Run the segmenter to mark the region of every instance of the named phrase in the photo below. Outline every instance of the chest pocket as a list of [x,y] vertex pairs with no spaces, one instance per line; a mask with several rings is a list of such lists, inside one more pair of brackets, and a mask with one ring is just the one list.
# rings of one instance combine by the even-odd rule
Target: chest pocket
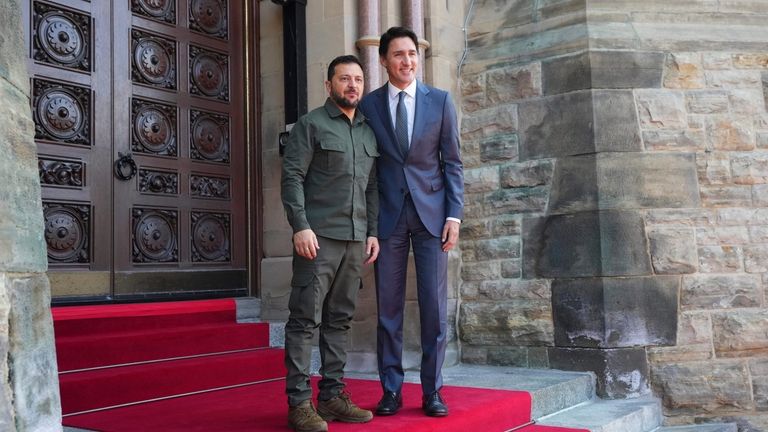
[[321,156],[324,161],[325,169],[330,172],[337,171],[343,171],[347,170],[348,160],[349,157],[346,142],[335,140],[322,140],[319,144]]

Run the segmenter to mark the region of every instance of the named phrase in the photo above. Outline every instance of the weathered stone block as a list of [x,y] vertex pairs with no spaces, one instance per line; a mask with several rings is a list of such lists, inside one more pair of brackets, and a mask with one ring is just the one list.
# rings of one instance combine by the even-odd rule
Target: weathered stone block
[[594,138],[592,100],[592,91],[581,91],[566,94],[546,97],[535,100],[527,100],[518,105],[521,137],[520,160],[525,160],[549,158],[588,153],[594,152]]
[[644,278],[621,278],[554,280],[552,284],[552,298],[555,333],[555,345],[563,347],[608,348],[660,345],[673,345],[676,340],[677,325],[678,285],[678,278],[657,276]]
[[597,152],[633,152],[642,150],[642,142],[638,128],[638,116],[632,91],[616,90],[594,90],[593,98],[594,143]]
[[469,169],[464,170],[464,178],[465,192],[469,193],[488,192],[496,190],[499,188],[499,167],[491,166]]
[[517,158],[519,151],[519,139],[516,133],[510,134],[499,134],[484,138],[481,138],[479,145],[480,153],[480,158],[482,162],[504,161]]
[[548,195],[548,189],[545,187],[534,187],[532,188],[526,188],[504,189],[488,194],[485,199],[485,206],[486,216],[536,212],[543,212],[546,207]]
[[678,320],[678,325],[677,342],[674,346],[660,347],[647,347],[649,359],[652,363],[659,363],[682,362],[711,359],[714,355],[712,345],[712,327],[710,318],[708,313],[700,312],[682,312]]
[[58,384],[58,375],[54,342],[53,326],[50,309],[50,289],[46,275],[41,273],[0,279],[0,290],[8,300],[10,305],[9,322],[9,338],[8,377],[14,396],[13,404],[15,409],[16,428],[21,431],[61,431],[61,407]]
[[463,281],[475,281],[494,280],[500,278],[500,268],[498,262],[466,262],[462,264],[461,276]]
[[501,167],[500,176],[500,183],[503,188],[531,187],[550,184],[554,167],[554,161],[550,160],[536,160],[527,162],[509,164]]
[[538,96],[542,94],[542,73],[540,63],[536,62],[523,66],[506,67],[491,70],[486,73],[486,92],[488,104],[493,105],[503,104],[512,101]]
[[689,113],[698,114],[718,114],[727,113],[729,109],[729,94],[725,91],[704,90],[702,91],[694,91],[686,93],[686,99],[688,111]]
[[696,164],[693,155],[685,154],[607,153],[564,158],[558,162],[553,181],[549,213],[557,214],[599,209],[697,207],[699,203]]
[[715,71],[705,71],[705,78],[707,87],[714,88],[734,89],[737,88],[754,88],[759,86],[761,82],[761,75],[760,71],[754,70],[717,70]]
[[697,159],[697,164],[699,180],[702,185],[725,185],[732,182],[732,178],[730,162],[730,157],[728,152],[709,152],[707,153],[698,153],[696,157]]
[[645,129],[665,129],[679,130],[688,128],[684,98],[682,93],[672,92],[664,90],[635,90],[639,118],[641,127]]
[[742,270],[742,248],[731,246],[705,246],[698,249],[699,263],[699,271],[703,273],[724,273],[737,272]]
[[764,184],[768,183],[768,153],[750,152],[752,153],[734,155],[731,159],[731,164],[734,184]]
[[[460,240],[466,239],[471,240],[483,238],[487,238],[491,236],[491,228],[494,222],[492,220],[484,219],[471,219],[462,221],[460,228]],[[462,246],[464,243],[462,240]]]
[[717,117],[710,119],[707,123],[707,132],[709,144],[714,150],[733,151],[746,151],[755,149],[756,144],[755,133],[751,119],[745,118]]
[[[524,220],[523,240],[524,278],[546,277],[559,278],[597,276],[620,276],[647,275],[651,273],[651,265],[642,217],[639,213],[624,211],[581,212],[573,215],[558,215],[540,219]],[[526,220],[530,228],[526,229]]]
[[519,238],[515,237],[504,237],[485,240],[479,240],[475,242],[476,253],[478,260],[487,260],[511,258],[516,258],[520,257],[520,245]]
[[749,368],[752,381],[752,386],[754,398],[755,408],[760,411],[768,411],[768,358],[757,358],[749,360]]
[[509,259],[501,262],[501,277],[509,279],[520,278],[522,270],[521,259]]
[[609,349],[569,348],[548,348],[548,354],[550,367],[557,369],[595,372],[597,379],[597,395],[602,398],[615,399],[630,398],[649,393],[649,370],[645,350],[641,348]]
[[698,258],[696,255],[696,244],[693,232],[690,228],[658,228],[649,230],[648,236],[649,238],[651,257],[655,273],[658,274],[684,274],[693,273],[697,270],[698,264]]
[[491,137],[495,135],[512,133],[518,131],[518,105],[514,104],[509,104],[476,111],[463,116],[461,124],[461,132],[462,140],[464,141],[486,137]]
[[463,341],[468,344],[481,346],[488,345],[494,346],[505,345],[519,346],[551,344],[552,335],[551,307],[548,301],[536,300],[508,300],[504,301],[484,301],[462,302],[459,321],[460,333]]
[[734,114],[749,115],[756,115],[764,113],[766,106],[762,89],[758,90],[735,89],[729,92],[729,100],[731,108],[731,112]]
[[0,77],[5,79],[15,87],[23,91],[28,93],[29,89],[29,76],[27,72],[27,65],[25,60],[27,57],[27,45],[24,38],[24,33],[22,25],[23,20],[21,3],[19,0],[4,1],[0,6],[0,27],[4,29],[3,34],[2,42],[0,42]]
[[504,236],[519,235],[521,232],[521,216],[514,214],[510,214],[506,215],[500,215],[492,220],[492,235],[497,237],[500,236]]
[[696,241],[698,245],[736,245],[749,243],[750,239],[749,234],[748,227],[744,226],[729,226],[725,227],[713,226],[707,227],[696,227]]
[[664,57],[663,53],[619,51],[589,51],[570,56],[556,58],[542,62],[542,77],[544,94],[551,95],[586,89],[616,89],[657,88],[661,86],[662,73]]
[[768,184],[763,184],[759,185],[754,185],[752,188],[753,202],[756,207],[764,207],[768,208]]
[[590,51],[590,58],[592,77],[592,88],[613,89],[660,88],[662,83],[662,73],[664,65],[664,54],[660,52],[626,51]]
[[643,131],[642,136],[645,148],[648,150],[667,150],[693,152],[699,151],[704,149],[706,144],[706,137],[703,131],[690,129],[683,131]]
[[768,272],[768,245],[751,245],[744,248],[744,259],[745,271],[748,273],[764,273]]
[[684,276],[681,295],[681,306],[683,310],[702,309],[722,309],[748,307],[759,307],[762,299],[762,284],[759,276],[737,274],[733,275],[700,275]]
[[752,204],[752,198],[751,187],[747,185],[740,185],[736,186],[700,186],[701,203],[703,207],[750,207]]
[[556,95],[579,90],[586,90],[592,88],[592,73],[589,52],[583,52],[575,55],[562,57],[546,60],[541,63],[542,75],[542,87],[544,95]]
[[751,409],[753,405],[749,388],[749,376],[746,366],[742,362],[728,361],[707,361],[705,362],[677,363],[654,366],[652,370],[652,376],[653,386],[662,397],[663,405],[668,409],[680,412],[701,412],[712,413],[732,411],[734,409]]
[[716,354],[720,357],[754,357],[768,354],[768,334],[765,329],[768,328],[768,310],[730,310],[721,312],[713,313],[712,317],[714,337],[714,346]]
[[675,53],[667,55],[664,73],[664,87],[672,89],[691,89],[702,88],[706,85],[702,63],[701,54],[697,53]]
[[493,280],[489,279],[481,283],[477,294],[488,300],[518,300],[541,301],[549,304],[551,297],[551,290],[548,281],[539,279],[531,280],[517,279]]

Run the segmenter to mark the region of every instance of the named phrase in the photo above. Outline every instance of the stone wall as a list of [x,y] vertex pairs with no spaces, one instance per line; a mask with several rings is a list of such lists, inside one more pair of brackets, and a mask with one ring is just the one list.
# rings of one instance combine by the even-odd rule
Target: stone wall
[[599,391],[603,397],[629,397],[651,391],[662,397],[669,423],[738,420],[741,430],[768,430],[768,354],[766,290],[768,283],[768,54],[766,50],[768,3],[757,1],[522,1],[500,2],[479,0],[471,29],[471,53],[462,78],[463,146],[466,167],[468,214],[463,229],[460,334],[465,362],[596,371]]
[[50,308],[50,291],[45,271],[47,267],[45,243],[43,239],[43,220],[34,136],[34,128],[30,114],[29,83],[26,68],[26,55],[21,26],[21,4],[13,0],[0,3],[0,100],[4,101],[0,107],[0,169],[4,180],[0,186],[0,377],[0,431],[61,431],[61,414]]

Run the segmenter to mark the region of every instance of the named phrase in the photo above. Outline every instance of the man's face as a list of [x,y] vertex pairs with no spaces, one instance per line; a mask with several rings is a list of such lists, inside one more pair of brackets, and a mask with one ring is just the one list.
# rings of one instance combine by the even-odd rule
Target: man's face
[[345,63],[343,64],[337,64],[334,69],[334,74],[331,81],[326,81],[326,87],[332,100],[341,108],[355,108],[357,105],[363,92],[364,84],[364,79],[363,72],[360,66],[355,63]]
[[385,57],[380,57],[380,61],[382,65],[387,71],[390,83],[399,88],[403,89],[416,79],[419,58],[417,48],[412,40],[408,37],[401,37],[391,40]]

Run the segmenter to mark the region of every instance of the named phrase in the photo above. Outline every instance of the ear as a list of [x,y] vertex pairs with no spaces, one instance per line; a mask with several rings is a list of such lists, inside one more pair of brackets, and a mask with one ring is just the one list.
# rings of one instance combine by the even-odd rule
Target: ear
[[331,81],[326,80],[324,83],[325,83],[325,86],[326,90],[330,96],[332,87]]
[[386,66],[385,57],[379,56],[379,61],[380,65],[386,69]]

